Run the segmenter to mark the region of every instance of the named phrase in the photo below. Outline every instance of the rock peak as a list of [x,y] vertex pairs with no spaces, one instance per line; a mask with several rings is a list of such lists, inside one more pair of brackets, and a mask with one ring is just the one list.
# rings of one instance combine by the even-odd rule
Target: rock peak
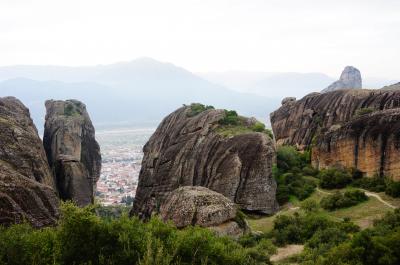
[[362,80],[360,71],[356,68],[352,66],[346,66],[342,72],[339,80],[333,83],[322,91],[323,93],[342,89],[361,89],[362,87]]

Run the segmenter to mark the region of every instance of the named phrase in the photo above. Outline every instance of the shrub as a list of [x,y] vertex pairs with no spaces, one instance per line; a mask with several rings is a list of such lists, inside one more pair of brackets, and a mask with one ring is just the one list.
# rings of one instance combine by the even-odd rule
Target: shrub
[[187,113],[187,114],[188,117],[192,117],[198,115],[200,113],[210,109],[214,109],[214,107],[209,105],[204,105],[200,103],[192,103],[190,106],[190,112]]
[[400,182],[392,181],[393,180],[388,180],[386,184],[386,186],[385,193],[393,197],[400,197]]
[[363,115],[365,115],[371,113],[375,111],[375,109],[371,108],[359,108],[361,109],[357,109],[355,113],[356,118],[357,117]]
[[352,176],[349,171],[342,169],[331,168],[327,169],[321,170],[318,176],[320,179],[320,185],[322,188],[331,189],[337,189],[344,188],[344,187],[352,182]]
[[320,203],[322,208],[331,211],[342,208],[344,208],[356,205],[367,200],[368,200],[368,198],[363,191],[355,190],[351,190],[353,191],[347,191],[343,194],[339,192],[337,192],[334,194],[323,198]]
[[319,203],[315,200],[311,199],[307,199],[303,201],[300,206],[302,210],[303,210],[307,213],[317,212],[319,209]]
[[371,191],[376,192],[380,192],[385,191],[386,187],[385,178],[377,176],[369,177],[371,178],[367,177],[357,179],[352,182],[352,186],[362,188]]
[[232,110],[224,110],[225,114],[224,118],[219,121],[219,124],[224,125],[238,125],[239,123],[239,117],[236,111]]

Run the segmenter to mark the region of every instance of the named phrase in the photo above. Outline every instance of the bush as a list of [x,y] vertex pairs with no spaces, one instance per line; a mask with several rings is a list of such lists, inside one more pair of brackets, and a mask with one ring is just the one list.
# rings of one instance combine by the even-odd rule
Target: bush
[[352,183],[352,186],[362,188],[370,191],[377,192],[381,192],[385,191],[386,187],[385,178],[377,176],[373,176],[375,177],[366,177],[354,180]]
[[307,150],[302,153],[298,151],[292,146],[282,146],[277,149],[277,166],[273,170],[273,174],[278,185],[277,194],[277,199],[280,204],[284,203],[288,201],[290,194],[301,200],[308,198],[314,191],[316,186],[316,182],[303,177],[308,176],[316,175],[318,171],[315,170],[310,167],[310,154]]
[[229,237],[217,237],[208,229],[197,227],[189,227],[185,229],[179,230],[172,225],[161,221],[157,217],[153,217],[149,222],[144,223],[136,218],[130,218],[126,215],[113,219],[104,220],[94,214],[94,207],[78,208],[68,202],[61,206],[62,215],[58,227],[39,229],[33,229],[28,224],[16,225],[6,228],[0,226],[0,264],[97,264],[101,265],[106,264],[161,264],[233,264],[269,264],[269,255],[275,250],[270,240],[259,238],[249,246],[244,246]]
[[353,191],[347,191],[343,194],[339,192],[337,192],[334,194],[323,198],[320,203],[322,208],[331,211],[342,208],[344,208],[356,205],[367,200],[368,200],[368,198],[363,191],[355,190],[351,190]]
[[386,184],[386,186],[385,193],[393,197],[400,197],[400,182],[396,182],[391,180],[388,180]]
[[232,110],[224,110],[225,114],[224,118],[219,121],[219,124],[224,125],[239,125],[239,117],[236,111]]
[[318,211],[320,206],[318,202],[315,200],[311,199],[307,199],[303,201],[300,206],[302,210],[303,210],[307,213],[317,212]]
[[375,109],[371,108],[359,108],[361,109],[357,109],[355,113],[356,118],[357,117],[363,115],[365,115],[371,113],[375,111]]
[[200,113],[210,109],[214,109],[214,107],[209,105],[204,105],[200,103],[192,103],[190,106],[190,112],[187,113],[187,114],[188,117],[192,117],[198,115]]
[[327,169],[321,170],[318,176],[320,180],[320,185],[322,188],[331,189],[338,189],[343,188],[352,182],[352,176],[349,171],[342,169],[331,168]]

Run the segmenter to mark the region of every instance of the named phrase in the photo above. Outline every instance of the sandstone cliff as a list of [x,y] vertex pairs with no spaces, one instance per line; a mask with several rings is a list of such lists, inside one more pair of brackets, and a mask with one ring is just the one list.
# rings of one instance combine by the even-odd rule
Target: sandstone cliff
[[30,117],[29,110],[17,99],[10,97],[0,98],[0,224],[4,224],[19,223],[25,220],[29,221],[34,227],[41,227],[47,225],[54,224],[58,215],[58,199],[53,189],[54,185],[53,177],[49,168],[44,150],[36,129]]
[[400,91],[396,90],[341,90],[322,94],[318,93],[313,93],[297,101],[286,102],[276,111],[271,114],[271,122],[276,139],[278,145],[288,144],[295,145],[300,149],[312,148],[312,162],[314,166],[321,168],[337,165],[357,168],[367,176],[375,174],[391,176],[398,180],[397,163],[394,158],[398,155],[396,136],[400,131],[398,131],[397,117],[400,109]]
[[95,131],[84,104],[76,100],[58,101],[46,101],[46,118],[44,136],[43,141],[49,163],[55,177],[58,191],[61,199],[66,200],[73,200],[79,205],[83,206],[93,202],[95,186],[100,174],[101,164],[101,158],[99,146],[95,139]]
[[356,68],[351,66],[346,66],[344,70],[343,70],[339,79],[326,88],[321,91],[323,93],[343,89],[361,89],[362,87],[362,80],[360,71]]
[[248,227],[243,219],[240,224],[234,219],[237,219],[237,206],[230,200],[221,194],[204,187],[196,186],[184,186],[186,187],[181,187],[169,193],[164,202],[161,206],[160,213],[161,218],[165,221],[171,220],[178,228],[183,228],[192,225],[197,225],[202,227],[206,227],[216,232],[220,235],[227,235],[235,237],[239,237],[248,231]]
[[168,115],[161,123],[144,148],[144,154],[135,201],[131,213],[147,217],[162,203],[168,193],[181,186],[203,186],[222,194],[237,204],[244,210],[271,213],[277,211],[277,203],[275,197],[276,184],[272,176],[272,165],[275,159],[275,152],[272,140],[264,133],[251,132],[248,128],[256,121],[242,118],[243,125],[233,128],[226,127],[226,131],[220,123],[228,115],[222,110],[209,109],[194,114],[190,106],[185,106]]

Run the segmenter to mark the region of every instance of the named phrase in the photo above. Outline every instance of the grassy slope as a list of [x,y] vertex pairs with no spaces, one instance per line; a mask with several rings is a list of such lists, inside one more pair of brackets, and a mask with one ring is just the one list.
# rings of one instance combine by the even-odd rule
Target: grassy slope
[[[348,217],[363,229],[369,227],[373,224],[373,220],[378,219],[383,216],[386,212],[394,210],[373,197],[369,197],[369,200],[358,205],[330,212],[324,211],[326,214],[335,219],[343,219],[344,217]],[[252,230],[266,232],[271,231],[273,227],[273,222],[277,215],[283,214],[286,215],[290,215],[299,210],[300,202],[294,200],[282,207],[282,210],[273,216],[257,218],[249,217],[248,221]],[[319,202],[324,197],[328,195],[324,192],[332,193],[335,191],[329,190],[317,190],[309,197]],[[384,200],[398,207],[400,206],[400,199],[391,198],[383,193],[378,193]],[[344,191],[345,189],[340,190]]]

